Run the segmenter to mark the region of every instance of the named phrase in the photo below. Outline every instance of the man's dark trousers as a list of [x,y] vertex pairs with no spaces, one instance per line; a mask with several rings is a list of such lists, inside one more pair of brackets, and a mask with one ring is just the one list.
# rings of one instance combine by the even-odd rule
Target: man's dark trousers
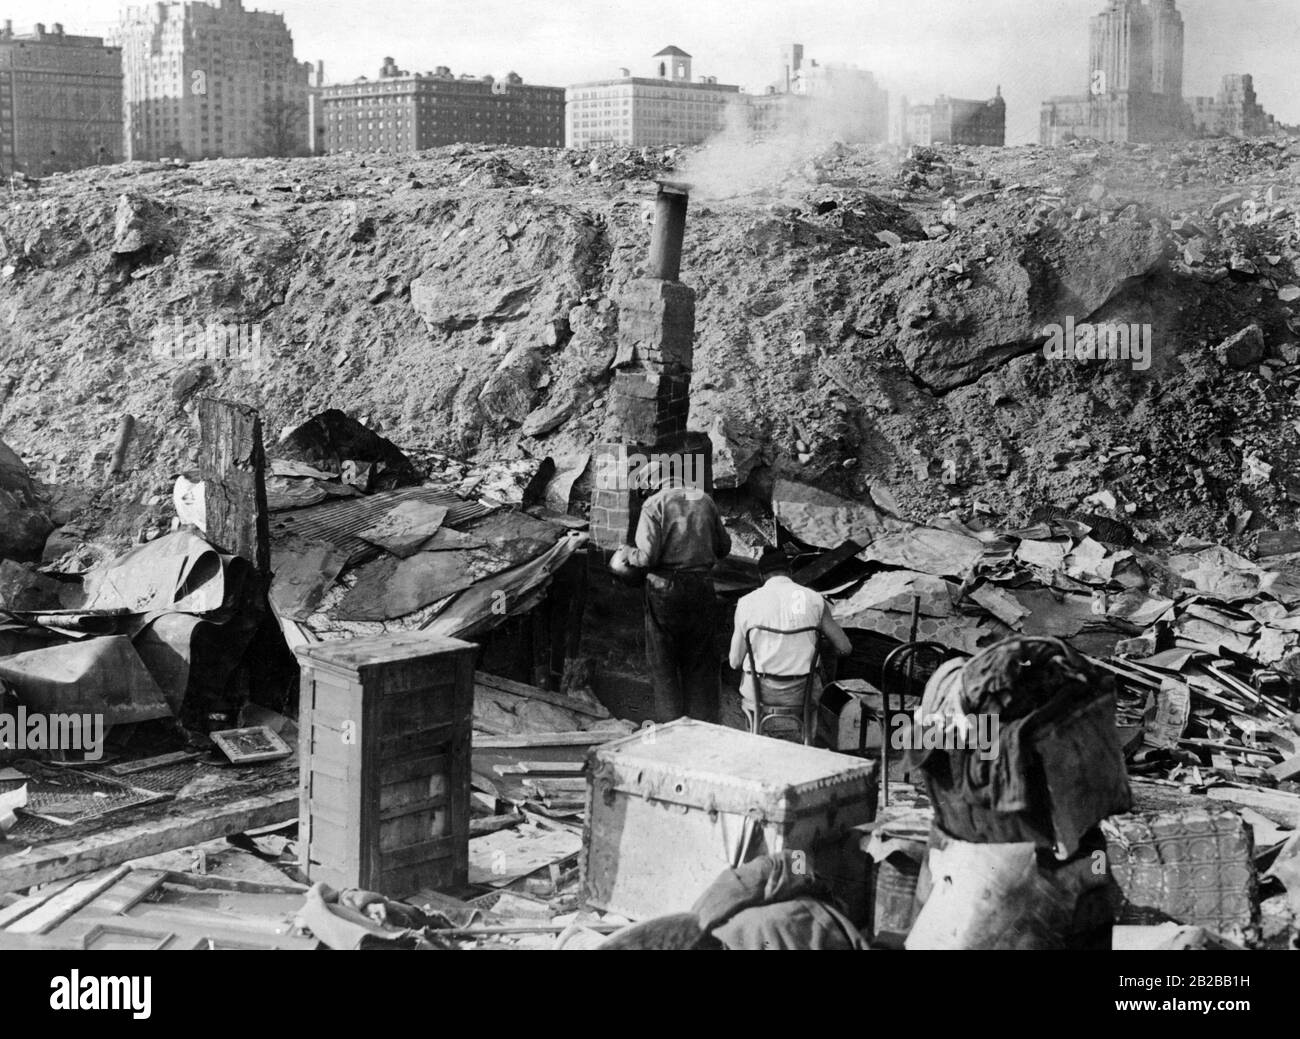
[[655,695],[657,716],[663,721],[685,716],[716,724],[719,714],[719,663],[714,634],[717,613],[713,585],[707,574],[695,571],[647,575],[645,590],[646,651]]

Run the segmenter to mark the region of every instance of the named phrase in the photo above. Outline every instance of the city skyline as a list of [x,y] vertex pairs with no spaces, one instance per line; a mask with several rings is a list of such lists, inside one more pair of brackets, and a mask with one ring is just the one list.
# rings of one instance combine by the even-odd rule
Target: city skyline
[[[409,0],[373,0],[363,6],[336,0],[246,0],[247,8],[283,13],[293,36],[298,60],[322,60],[331,83],[373,75],[384,56],[414,71],[441,65],[476,75],[516,71],[529,83],[559,86],[616,75],[618,67],[641,64],[665,44],[676,44],[695,55],[697,72],[757,93],[776,78],[781,45],[800,41],[819,61],[850,63],[875,72],[893,99],[927,103],[937,95],[988,98],[999,84],[1008,103],[1007,144],[1036,142],[1040,102],[1049,96],[1080,93],[1088,54],[1087,20],[1103,9],[1106,0],[986,0],[977,6],[948,0],[795,0],[701,5],[680,0],[628,0],[615,4],[577,0],[533,18],[527,32],[519,32],[519,15],[536,11],[517,0],[447,0],[432,4]],[[1300,72],[1289,59],[1300,44],[1300,23],[1293,0],[1250,0],[1251,20],[1241,18],[1241,0],[1183,0],[1178,4],[1187,26],[1185,95],[1214,95],[1225,73],[1252,72],[1261,98],[1282,123],[1300,124]],[[70,33],[108,35],[128,4],[112,0],[17,0],[6,9],[18,32],[29,31],[33,23],[62,21]],[[1268,34],[1255,31],[1256,19],[1275,19]],[[738,39],[734,25],[746,26],[746,38]]]

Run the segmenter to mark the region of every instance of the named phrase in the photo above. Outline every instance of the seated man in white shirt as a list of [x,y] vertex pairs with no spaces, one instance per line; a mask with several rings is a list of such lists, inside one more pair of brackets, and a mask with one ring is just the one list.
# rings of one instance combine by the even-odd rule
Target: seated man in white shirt
[[[765,584],[738,600],[729,657],[731,668],[743,671],[741,692],[747,714],[753,715],[755,681],[761,681],[763,706],[797,707],[802,703],[819,638],[823,637],[839,657],[851,653],[851,642],[832,616],[830,606],[818,592],[793,583],[788,556],[778,549],[768,549],[759,560],[759,570]],[[820,676],[813,676],[813,702],[821,692]],[[761,627],[786,632],[803,630],[796,634],[781,634],[753,629]],[[747,649],[746,634],[753,651],[752,664]]]

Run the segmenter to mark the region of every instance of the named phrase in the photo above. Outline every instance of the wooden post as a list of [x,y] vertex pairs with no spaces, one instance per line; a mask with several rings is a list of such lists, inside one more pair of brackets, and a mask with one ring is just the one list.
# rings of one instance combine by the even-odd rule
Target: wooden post
[[126,455],[134,428],[135,421],[133,416],[125,413],[120,420],[116,441],[115,449],[111,459],[109,470],[110,475],[120,475],[124,468]]
[[204,485],[207,538],[221,550],[250,560],[261,575],[270,575],[269,521],[265,483],[266,458],[262,438],[260,417],[255,408],[211,398],[203,398],[199,403],[201,446],[199,463]]
[[526,622],[529,633],[528,641],[531,655],[530,665],[530,680],[533,685],[545,690],[554,689],[554,683],[551,670],[550,596],[548,593],[526,616]]
[[562,644],[559,649],[558,660],[553,659],[553,668],[563,675],[570,660],[575,660],[580,654],[584,615],[586,610],[588,578],[587,552],[575,554],[561,569],[555,578],[568,577],[563,586],[567,589],[567,599],[565,603],[565,615],[561,627]]

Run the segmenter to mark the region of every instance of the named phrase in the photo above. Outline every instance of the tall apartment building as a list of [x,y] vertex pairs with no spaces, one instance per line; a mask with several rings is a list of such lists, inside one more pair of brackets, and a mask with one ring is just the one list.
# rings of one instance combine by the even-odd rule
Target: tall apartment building
[[1151,6],[1152,24],[1152,78],[1151,89],[1154,94],[1175,97],[1183,97],[1183,85],[1185,28],[1182,17],[1176,8],[1175,0],[1152,0]]
[[1192,121],[1197,131],[1206,136],[1256,137],[1270,135],[1279,132],[1290,132],[1289,128],[1281,126],[1259,103],[1251,74],[1229,74],[1224,77],[1217,97],[1194,97],[1190,99]]
[[423,74],[404,71],[388,56],[374,81],[363,78],[352,83],[327,85],[321,92],[327,152],[360,151],[410,152],[460,142],[562,148],[564,128],[564,88],[527,84],[513,71],[500,81],[491,76],[453,75],[446,66]]
[[940,95],[932,105],[905,106],[904,127],[904,143],[928,146],[939,144],[952,144],[1001,147],[1005,145],[1006,129],[1006,105],[999,86],[994,98],[986,100],[961,99]]
[[16,35],[9,20],[0,33],[0,173],[22,172],[35,177],[93,165],[121,161],[123,153],[122,76],[120,50],[106,45],[101,37],[68,35],[57,22],[48,33],[44,24],[37,24],[32,34]]
[[732,116],[744,113],[744,100],[738,86],[718,84],[715,76],[696,81],[692,72],[692,55],[671,44],[652,57],[648,76],[633,76],[628,69],[622,69],[619,78],[574,84],[567,89],[565,141],[570,149],[607,146],[656,147],[699,144],[727,126]]
[[322,61],[304,63],[308,78],[306,105],[306,117],[308,140],[308,150],[313,154],[323,154],[327,151],[326,128],[323,100],[325,81],[324,65]]
[[294,59],[292,36],[281,14],[244,9],[240,0],[221,0],[217,6],[203,3],[160,2],[125,10],[114,40],[121,46],[125,81],[127,158],[152,159],[169,156],[194,158],[301,154],[308,150],[308,69]]
[[1184,49],[1184,24],[1173,0],[1109,0],[1107,8],[1091,20],[1088,93],[1080,96],[1051,99],[1043,105],[1039,138],[1044,144],[1055,145],[1072,138],[1090,138],[1110,142],[1150,143],[1181,138],[1190,132],[1190,118],[1182,96]]
[[1040,142],[1051,147],[1076,138],[1090,138],[1106,142],[1152,143],[1183,138],[1197,133],[1251,136],[1274,132],[1277,124],[1258,106],[1250,76],[1229,76],[1217,98],[1183,98],[1185,28],[1174,0],[1109,0],[1107,8],[1091,20],[1089,83],[1087,95],[1051,98],[1041,108]]

